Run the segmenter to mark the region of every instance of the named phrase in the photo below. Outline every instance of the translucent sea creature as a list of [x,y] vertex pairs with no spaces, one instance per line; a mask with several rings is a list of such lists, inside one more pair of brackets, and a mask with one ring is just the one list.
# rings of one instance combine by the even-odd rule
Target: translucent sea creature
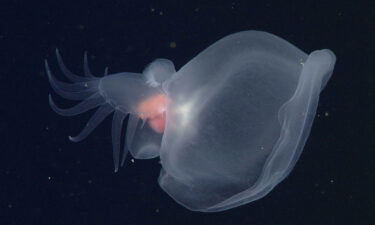
[[[84,76],[76,76],[65,67],[58,51],[57,60],[63,73],[72,83],[59,82],[53,75],[46,61],[45,66],[52,88],[64,98],[83,101],[70,109],[58,109],[50,95],[50,104],[53,110],[64,116],[72,116],[97,108],[97,110],[81,132],[76,137],[69,137],[73,141],[82,141],[105,118],[113,112],[112,129],[113,156],[115,171],[123,164],[128,150],[134,158],[141,159],[160,157],[162,168],[159,179],[160,186],[176,201],[190,210],[211,212],[225,210],[254,201],[266,195],[290,173],[301,153],[310,130],[316,111],[319,95],[332,73],[335,62],[335,55],[328,49],[315,51],[308,55],[283,39],[265,32],[255,31],[244,31],[227,36],[210,46],[177,71],[171,61],[166,59],[157,59],[147,66],[143,73],[119,73],[98,77],[93,76],[88,67],[86,53],[84,59]],[[121,136],[123,124],[128,116],[123,147],[121,147]]]

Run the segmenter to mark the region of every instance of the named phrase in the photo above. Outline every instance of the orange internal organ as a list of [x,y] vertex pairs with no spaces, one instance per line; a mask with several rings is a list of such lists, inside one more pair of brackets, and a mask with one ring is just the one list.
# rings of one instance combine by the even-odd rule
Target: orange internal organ
[[165,129],[166,118],[166,114],[165,112],[167,107],[168,101],[168,99],[166,95],[162,94],[157,94],[159,95],[152,96],[146,99],[139,104],[137,108],[137,112],[139,117],[143,120],[147,120],[147,121],[149,125],[155,132],[159,133],[163,133]]

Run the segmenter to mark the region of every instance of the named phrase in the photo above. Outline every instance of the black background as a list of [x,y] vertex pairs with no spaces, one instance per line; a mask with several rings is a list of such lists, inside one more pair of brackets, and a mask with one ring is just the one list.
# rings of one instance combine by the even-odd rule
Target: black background
[[[88,224],[115,225],[119,224],[136,225],[158,224],[189,225],[209,224],[216,225],[295,224],[302,225],[339,224],[368,225],[375,224],[374,95],[374,79],[375,1],[238,1],[156,1],[150,2],[138,0],[92,1],[2,1],[0,5],[0,175],[0,225],[32,224],[45,225],[84,225]],[[57,115],[48,106],[48,95],[51,91],[43,67],[43,59],[49,59],[52,69],[57,71],[54,49],[59,48],[69,68],[81,74],[83,51],[88,50],[92,72],[102,74],[106,65],[110,72],[141,72],[145,66],[155,58],[169,58],[179,68],[215,41],[229,34],[244,30],[264,30],[280,36],[308,53],[316,49],[329,48],[337,55],[337,62],[333,76],[321,96],[317,115],[303,154],[289,177],[264,198],[252,203],[220,213],[202,213],[189,211],[176,203],[158,187],[157,179],[160,168],[157,160],[137,160],[133,163],[129,159],[119,173],[113,173],[110,130],[110,118],[101,124],[89,138],[80,143],[71,143],[66,136],[77,134],[90,116],[90,112],[74,118],[65,118]],[[171,42],[177,43],[175,48],[170,47]]]

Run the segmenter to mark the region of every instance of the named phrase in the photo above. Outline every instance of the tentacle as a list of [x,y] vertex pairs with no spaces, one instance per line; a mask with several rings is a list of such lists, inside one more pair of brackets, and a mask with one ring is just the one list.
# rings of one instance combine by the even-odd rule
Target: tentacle
[[83,66],[84,64],[84,73],[86,77],[91,78],[95,78],[95,77],[91,72],[88,65],[88,60],[87,53],[85,50],[84,57],[84,61]]
[[105,67],[104,74],[104,76],[107,76],[108,74],[108,67]]
[[62,82],[56,79],[54,75],[52,73],[50,69],[47,61],[45,59],[45,65],[48,77],[50,81],[50,83],[54,83],[54,85],[58,87],[61,90],[69,92],[76,92],[87,91],[91,89],[93,89],[97,90],[97,88],[99,81],[97,80],[93,80],[85,82],[75,83],[74,84]]
[[59,66],[61,70],[68,79],[73,82],[84,82],[92,80],[92,78],[77,76],[79,75],[74,74],[67,68],[63,62],[61,55],[59,53],[58,49],[56,49],[56,55]]
[[85,83],[74,84],[70,84],[58,81],[59,80],[55,79],[49,67],[47,60],[45,60],[45,68],[52,88],[53,88],[56,93],[65,98],[73,100],[81,100],[86,98],[92,95],[97,89],[97,85],[98,81],[89,81]]
[[143,119],[142,118],[142,123],[140,129],[143,129],[147,121],[147,118]]
[[128,152],[132,144],[132,143],[136,130],[139,119],[136,115],[130,114],[129,115],[129,116],[126,133],[126,142],[124,145],[124,149],[121,162],[121,166],[123,166]]
[[74,142],[78,142],[84,139],[101,123],[109,114],[113,112],[113,110],[114,110],[112,106],[108,104],[105,104],[100,107],[90,119],[87,123],[83,130],[75,137],[73,137],[69,136],[69,139]]
[[72,116],[80,114],[86,112],[99,106],[105,103],[105,101],[103,97],[98,93],[96,93],[91,96],[80,103],[72,107],[73,108],[63,109],[59,108],[54,102],[50,94],[49,97],[49,102],[52,109],[57,113],[63,116]]
[[124,119],[126,116],[125,114],[120,111],[116,110],[113,117],[112,124],[112,135],[113,153],[113,157],[115,169],[115,172],[117,172],[119,167],[120,154],[121,140],[121,135],[123,124]]

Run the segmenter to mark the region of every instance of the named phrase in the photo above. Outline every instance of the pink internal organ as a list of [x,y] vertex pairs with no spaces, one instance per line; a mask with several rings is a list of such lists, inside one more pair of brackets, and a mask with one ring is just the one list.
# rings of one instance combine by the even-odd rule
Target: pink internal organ
[[160,94],[151,97],[143,101],[139,104],[137,108],[138,116],[143,120],[147,120],[148,125],[156,132],[159,133],[163,133],[165,129],[166,118],[166,114],[165,111],[167,107],[168,99],[164,94]]

